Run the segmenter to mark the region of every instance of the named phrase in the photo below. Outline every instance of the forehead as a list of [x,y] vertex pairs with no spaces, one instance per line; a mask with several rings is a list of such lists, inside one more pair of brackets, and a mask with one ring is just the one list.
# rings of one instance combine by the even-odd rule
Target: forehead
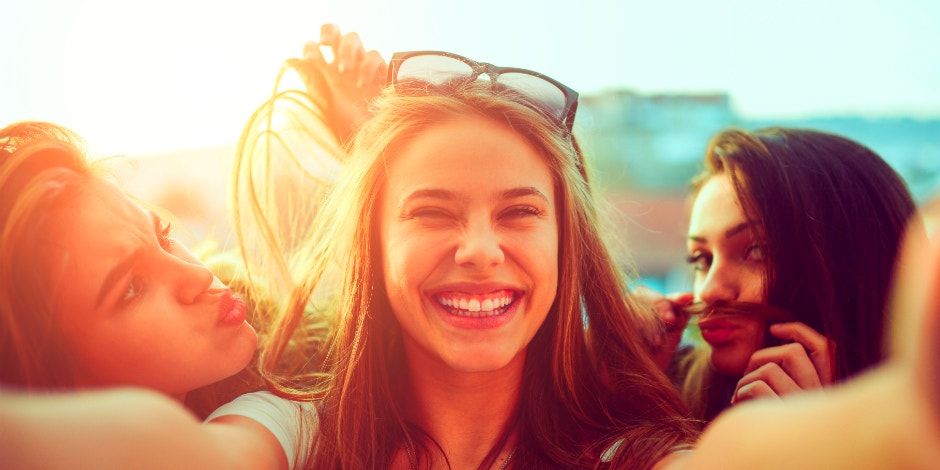
[[479,186],[484,183],[505,186],[552,185],[553,177],[545,156],[525,138],[505,124],[480,116],[451,119],[432,125],[403,145],[388,164],[388,183],[392,189],[403,190],[432,183],[445,185],[453,188]]
[[722,173],[711,177],[703,185],[694,201],[690,218],[689,233],[695,235],[708,235],[712,232],[722,230],[738,224],[744,221],[745,217],[729,177]]
[[107,271],[138,246],[153,236],[151,216],[141,206],[130,200],[116,185],[97,179],[91,179],[75,196],[57,210],[49,235],[55,251],[59,255],[54,257],[56,265],[53,270],[62,280],[62,295],[71,301],[76,300],[72,294],[96,295]]

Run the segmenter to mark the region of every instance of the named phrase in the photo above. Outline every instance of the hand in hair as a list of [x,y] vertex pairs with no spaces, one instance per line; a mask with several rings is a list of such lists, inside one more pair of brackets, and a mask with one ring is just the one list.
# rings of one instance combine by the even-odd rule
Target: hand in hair
[[759,350],[752,354],[744,374],[737,384],[732,403],[737,403],[759,397],[779,397],[787,394],[804,390],[820,388],[833,382],[833,359],[832,354],[834,347],[828,339],[805,324],[796,322],[774,324],[770,326],[770,333],[789,343]]
[[[341,34],[338,25],[324,24],[321,28],[320,41],[306,42],[302,59],[291,59],[290,64],[300,75],[312,100],[324,109],[330,124],[340,141],[345,144],[371,114],[369,108],[369,101],[378,96],[384,86],[387,64],[376,50],[365,50],[356,32]],[[332,57],[326,58],[322,48],[327,48]]]
[[693,301],[692,293],[676,293],[664,295],[644,286],[641,286],[633,290],[633,295],[641,304],[650,306],[656,316],[646,335],[651,347],[651,353],[655,362],[663,372],[667,370],[677,349],[689,320],[690,316],[683,307],[690,305]]

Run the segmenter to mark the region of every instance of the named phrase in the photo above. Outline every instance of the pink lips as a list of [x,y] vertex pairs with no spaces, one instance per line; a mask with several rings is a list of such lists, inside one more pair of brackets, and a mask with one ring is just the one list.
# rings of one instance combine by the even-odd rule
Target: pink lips
[[720,345],[731,341],[735,330],[739,328],[735,324],[726,320],[716,319],[699,322],[699,326],[704,340],[713,346]]
[[218,307],[218,313],[219,323],[223,325],[238,325],[245,321],[247,310],[245,305],[241,298],[237,297],[230,291],[225,291],[222,295]]

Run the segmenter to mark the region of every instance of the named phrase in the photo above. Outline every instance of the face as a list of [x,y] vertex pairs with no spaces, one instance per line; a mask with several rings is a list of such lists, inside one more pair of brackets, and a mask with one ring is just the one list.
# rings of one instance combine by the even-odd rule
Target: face
[[402,328],[406,352],[413,367],[441,367],[458,372],[484,372],[500,370],[511,363],[521,366],[525,349],[545,319],[556,295],[558,276],[558,230],[553,179],[545,161],[528,142],[503,125],[478,117],[436,124],[406,144],[388,165],[387,180],[380,193],[380,226],[383,273],[391,307]]
[[[693,205],[687,243],[689,259],[695,270],[693,290],[696,300],[709,304],[721,301],[732,301],[766,303],[764,291],[764,246],[755,228],[748,224],[729,177],[719,173],[704,184]],[[751,355],[763,345],[765,327],[763,321],[741,316],[732,316],[699,322],[703,337],[712,346],[711,361],[717,372],[727,375],[742,375]]]
[[169,239],[164,229],[169,227],[127,198],[116,186],[97,180],[66,209],[52,240],[61,251],[54,272],[58,272],[56,304],[64,334],[78,363],[80,385],[130,385],[146,387],[176,396],[235,374],[246,366],[256,348],[256,334],[245,320],[245,305],[236,297],[181,245]]

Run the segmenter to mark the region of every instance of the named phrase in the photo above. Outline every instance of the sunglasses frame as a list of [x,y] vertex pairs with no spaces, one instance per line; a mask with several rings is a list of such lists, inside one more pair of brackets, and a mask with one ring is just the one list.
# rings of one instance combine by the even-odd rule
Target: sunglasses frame
[[[484,73],[488,75],[492,83],[496,84],[500,75],[507,73],[518,73],[532,76],[543,80],[561,91],[565,99],[565,103],[560,116],[551,116],[563,124],[569,133],[572,132],[573,124],[577,108],[579,96],[577,92],[554,79],[543,74],[526,69],[514,67],[503,67],[484,62],[479,62],[460,55],[443,51],[427,50],[420,51],[398,52],[394,53],[389,63],[388,72],[386,83],[397,86],[400,67],[408,59],[419,56],[442,56],[461,61],[471,68],[474,80]],[[536,99],[527,95],[526,98]]]

